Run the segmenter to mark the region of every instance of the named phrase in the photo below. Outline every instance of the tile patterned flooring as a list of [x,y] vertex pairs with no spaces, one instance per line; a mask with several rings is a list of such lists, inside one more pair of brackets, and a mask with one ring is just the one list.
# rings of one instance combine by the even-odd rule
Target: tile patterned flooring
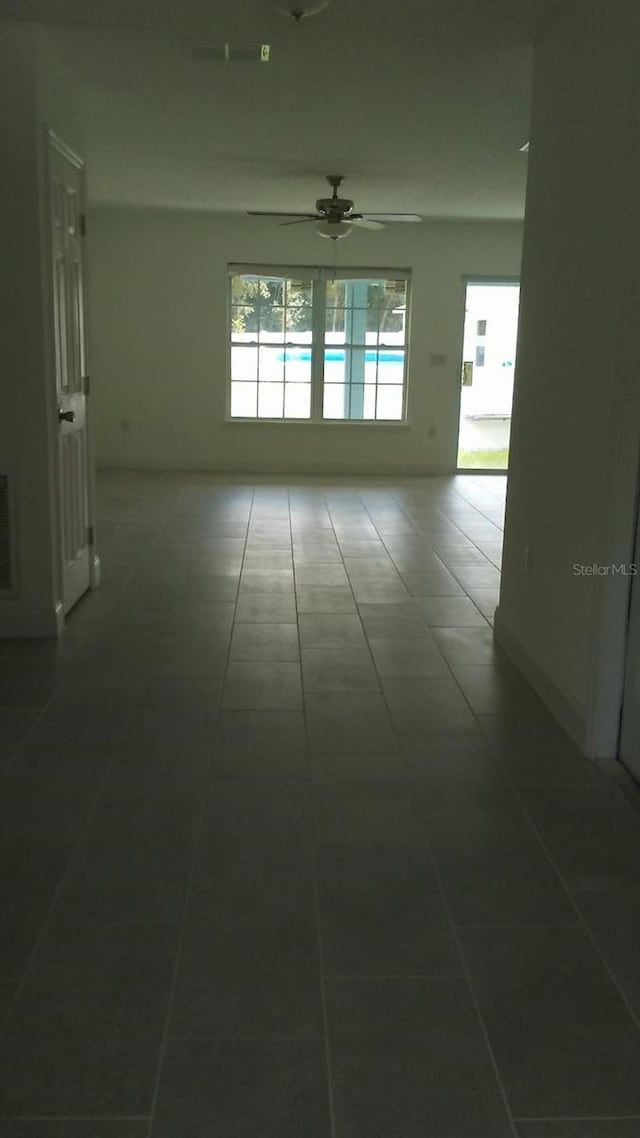
[[491,620],[498,593],[504,478],[257,480],[208,476],[111,473],[99,482],[104,587],[80,602],[60,643],[0,643],[0,746],[2,837],[0,868],[0,1138],[639,1138],[640,1127],[640,819],[615,783],[580,756],[492,642]]

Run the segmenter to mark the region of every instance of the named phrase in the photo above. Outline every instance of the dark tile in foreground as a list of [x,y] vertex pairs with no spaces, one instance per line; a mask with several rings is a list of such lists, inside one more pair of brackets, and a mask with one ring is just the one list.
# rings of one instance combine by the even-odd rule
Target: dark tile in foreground
[[429,628],[446,627],[486,627],[485,619],[470,599],[464,596],[449,596],[441,597],[418,597],[414,600]]
[[340,614],[336,615],[318,614],[302,614],[299,619],[300,639],[303,649],[312,648],[364,648],[365,642],[361,623],[357,614]]
[[172,974],[175,946],[175,931],[164,927],[93,926],[65,925],[51,928],[41,944],[26,986],[10,1017],[0,1049],[0,1112],[3,1117],[146,1115],[150,1110],[154,1079]]
[[359,609],[360,617],[368,638],[400,637],[405,638],[414,637],[422,639],[429,636],[426,626],[421,614],[413,602],[405,604],[394,605],[374,604],[360,604]]
[[177,923],[180,919],[187,885],[190,843],[163,846],[161,836],[155,845],[148,837],[134,838],[128,835],[119,846],[116,842],[88,841],[79,845],[75,859],[56,902],[54,916],[81,922]]
[[372,975],[461,975],[461,964],[426,850],[421,846],[380,843],[371,845],[331,845],[319,847],[317,855],[319,892],[325,969],[330,973]]
[[254,887],[271,888],[274,882],[289,881],[294,889],[312,880],[312,851],[310,842],[289,831],[280,836],[266,837],[258,835],[253,839],[250,835],[218,836],[214,831],[203,834],[196,848],[189,897],[189,910],[198,920],[208,917],[209,898],[214,890],[224,889],[231,894],[241,894],[249,882]]
[[0,1119],[0,1138],[148,1138],[148,1120],[73,1120],[67,1119],[63,1121],[47,1120],[12,1119],[4,1122]]
[[521,813],[517,800],[500,766],[489,755],[480,738],[474,734],[451,733],[429,736],[423,733],[401,737],[401,749],[421,800],[421,806],[425,816],[478,810],[493,811],[499,816],[505,813]]
[[512,716],[478,715],[478,721],[494,752],[503,764],[515,785],[524,788],[531,786],[565,786],[587,784],[602,784],[603,777],[597,763],[589,760],[580,754],[576,746],[557,724],[546,715],[516,719]]
[[100,787],[102,777],[111,753],[109,748],[89,745],[85,747],[53,746],[38,747],[26,744],[4,779],[0,809],[0,831],[7,839],[23,837],[32,839],[35,845],[50,841],[55,843],[74,841],[84,822]]
[[172,1042],[169,1047],[160,1083],[160,1094],[151,1138],[231,1138],[329,1138],[330,1130],[324,1044],[312,1041],[285,1041],[271,1042],[210,1040]]
[[630,889],[594,890],[576,894],[575,900],[598,946],[602,952],[625,996],[640,1019],[640,888]]
[[314,810],[316,840],[321,843],[396,842],[420,842],[424,836],[406,780],[379,779],[326,780],[312,784],[311,792]]
[[545,841],[551,856],[571,889],[596,888],[601,889],[640,886],[640,819],[618,788],[605,782],[600,786],[586,786],[531,788],[523,791],[523,796],[533,820]]
[[525,819],[515,816],[510,807],[500,814],[496,809],[426,817],[426,826],[431,848],[456,925],[577,925],[578,919],[553,869]]
[[530,929],[466,930],[461,935],[462,948],[513,1114],[521,1118],[571,1118],[640,1115],[640,1082],[637,1076],[640,1059],[640,1033],[585,932],[581,929]]
[[428,1134],[438,1138],[510,1138],[512,1132],[466,982],[458,979],[382,980],[342,978],[328,981],[328,1000],[337,1138],[369,1138],[373,1135],[423,1138]]
[[228,666],[222,706],[226,709],[252,709],[256,710],[297,709],[302,707],[302,698],[300,668],[298,663],[264,662],[245,663],[233,662]]
[[2,916],[0,931],[0,975],[4,978],[20,978],[26,966],[40,928],[46,917],[71,857],[72,844],[39,842],[32,835],[16,840],[8,840],[0,844],[0,912]]
[[298,661],[300,657],[297,626],[287,623],[274,624],[261,623],[235,624],[230,651],[230,659],[234,661]]
[[249,776],[302,777],[306,775],[306,744],[304,718],[302,711],[264,710],[229,710],[220,714],[213,753],[212,776],[244,777]]
[[452,731],[473,732],[476,726],[474,718],[454,679],[439,676],[432,679],[393,676],[382,679],[382,684],[396,731],[400,733],[410,733],[423,731],[444,732]]
[[407,773],[401,757],[398,753],[368,752],[342,753],[338,752],[322,753],[318,752],[311,752],[308,758],[308,768],[311,778],[320,781],[327,779],[373,779],[377,778],[404,779]]
[[296,612],[295,599],[294,595],[254,594],[243,593],[239,596],[236,611],[235,623],[296,623]]
[[196,797],[201,781],[184,777],[185,786],[164,777],[161,764],[142,762],[113,771],[80,844],[56,906],[57,913],[75,921],[172,924],[180,921],[198,809]]
[[17,983],[10,981],[0,981],[0,1031],[2,1030],[15,996],[17,989]]
[[575,1120],[571,1121],[523,1122],[515,1124],[518,1138],[640,1138],[640,1116],[636,1119]]
[[302,657],[303,680],[305,692],[363,692],[379,690],[379,682],[367,648],[309,648],[303,650]]
[[306,700],[308,744],[311,750],[327,752],[393,752],[397,750],[395,737],[384,699],[379,693],[339,693],[308,694]]
[[212,782],[204,814],[203,824],[197,847],[199,852],[210,844],[228,840],[244,841],[250,844],[275,842],[288,842],[293,850],[309,842],[310,826],[309,800],[307,786],[300,780],[256,777],[243,779],[217,779]]
[[4,707],[2,713],[0,728],[0,766],[7,765],[35,725],[38,717],[39,712],[35,709],[28,709],[17,707]]
[[197,900],[199,913],[206,913],[207,920],[189,920],[185,932],[171,1030],[173,1036],[192,1037],[310,1038],[322,1035],[322,1019],[316,922],[310,888],[295,887],[292,881],[247,881],[231,893],[222,881],[205,892],[202,880]]

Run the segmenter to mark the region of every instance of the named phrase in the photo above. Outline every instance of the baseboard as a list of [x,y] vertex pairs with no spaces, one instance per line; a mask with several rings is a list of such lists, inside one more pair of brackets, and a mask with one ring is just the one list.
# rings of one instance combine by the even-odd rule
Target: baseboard
[[295,478],[304,476],[330,478],[335,477],[400,478],[453,477],[455,470],[430,467],[420,464],[404,464],[400,466],[385,465],[375,461],[370,464],[344,464],[332,462],[330,470],[320,463],[302,463],[292,470],[291,465],[277,462],[254,465],[245,462],[217,464],[212,460],[161,459],[140,457],[130,458],[111,458],[107,456],[98,458],[96,465],[98,471],[130,471],[180,473],[206,473],[221,477],[227,476]]
[[554,716],[586,757],[595,758],[587,753],[587,713],[561,687],[554,676],[532,656],[517,635],[511,630],[503,619],[499,607],[495,610],[494,627],[494,637],[496,641],[522,673]]
[[0,601],[0,639],[14,638],[18,639],[57,638],[64,630],[64,617],[62,604],[59,603],[51,607],[30,605],[18,599]]

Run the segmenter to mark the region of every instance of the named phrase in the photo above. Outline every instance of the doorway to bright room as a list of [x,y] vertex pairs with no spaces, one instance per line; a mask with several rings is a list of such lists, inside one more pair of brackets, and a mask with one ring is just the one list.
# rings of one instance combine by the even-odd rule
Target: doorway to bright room
[[496,281],[478,280],[466,281],[457,470],[507,471],[508,462],[518,322],[520,287],[518,280],[511,279]]

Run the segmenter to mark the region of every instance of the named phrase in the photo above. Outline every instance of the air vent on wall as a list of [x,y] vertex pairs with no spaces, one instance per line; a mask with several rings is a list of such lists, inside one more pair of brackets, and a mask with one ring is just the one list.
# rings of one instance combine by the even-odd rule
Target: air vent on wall
[[199,60],[206,61],[229,63],[265,63],[270,61],[270,45],[257,43],[226,43],[219,44],[205,44],[192,46],[191,51],[193,57]]
[[14,584],[13,537],[12,516],[11,487],[10,476],[6,473],[0,473],[0,592],[12,591]]

